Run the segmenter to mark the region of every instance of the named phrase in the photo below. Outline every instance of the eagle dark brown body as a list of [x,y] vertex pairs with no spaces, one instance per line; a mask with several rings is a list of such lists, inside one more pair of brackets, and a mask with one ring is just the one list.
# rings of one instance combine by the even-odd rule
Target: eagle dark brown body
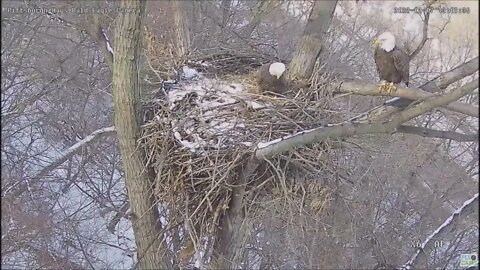
[[374,57],[380,79],[397,84],[403,81],[407,87],[409,83],[409,56],[404,52],[396,47],[391,51],[387,52],[379,47],[377,47],[374,52]]
[[269,70],[270,64],[265,64],[257,71],[256,77],[260,93],[271,92],[269,93],[284,94],[287,90],[287,83],[285,73],[278,79],[274,76],[270,74]]

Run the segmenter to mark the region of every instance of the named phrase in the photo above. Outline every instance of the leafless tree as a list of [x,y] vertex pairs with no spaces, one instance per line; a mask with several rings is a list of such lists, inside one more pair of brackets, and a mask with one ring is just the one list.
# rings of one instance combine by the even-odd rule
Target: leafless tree
[[[414,14],[421,19],[419,33],[408,33],[389,16],[371,15],[383,13],[395,3],[370,1],[241,1],[219,0],[186,2],[138,1],[110,2],[6,1],[2,14],[2,268],[182,268],[197,262],[201,268],[303,269],[308,268],[457,268],[459,254],[478,252],[478,211],[474,210],[478,200],[478,52],[476,36],[445,39],[455,15]],[[163,159],[147,160],[149,153],[142,143],[153,136],[140,136],[158,121],[144,123],[140,105],[157,100],[160,85],[175,76],[182,65],[201,65],[199,59],[215,59],[220,54],[230,57],[217,71],[229,72],[247,64],[237,64],[236,54],[264,59],[277,59],[287,62],[289,77],[303,81],[294,89],[298,96],[305,95],[319,103],[315,110],[330,116],[316,121],[307,132],[302,132],[302,122],[294,123],[298,129],[270,139],[270,143],[250,150],[235,166],[215,168],[234,171],[224,199],[216,209],[206,195],[203,204],[211,206],[210,219],[198,220],[187,199],[179,202],[158,197],[158,190],[169,186],[167,179],[154,174],[179,147],[170,145],[166,134],[156,138],[156,147],[163,150]],[[395,32],[399,42],[412,54],[411,73],[413,86],[399,89],[390,96],[378,92],[377,77],[370,46],[370,38],[386,30]],[[408,98],[415,101],[406,108],[381,106],[390,97]],[[189,186],[188,171],[171,176],[184,189]],[[317,164],[310,164],[296,149],[309,151]],[[321,171],[296,171],[297,165],[322,167]],[[445,6],[453,3],[427,1],[414,4]],[[15,8],[45,8],[44,12],[21,12]],[[186,191],[171,189],[171,197],[180,197]],[[146,4],[144,27],[140,22]],[[125,13],[125,8],[136,12]]]

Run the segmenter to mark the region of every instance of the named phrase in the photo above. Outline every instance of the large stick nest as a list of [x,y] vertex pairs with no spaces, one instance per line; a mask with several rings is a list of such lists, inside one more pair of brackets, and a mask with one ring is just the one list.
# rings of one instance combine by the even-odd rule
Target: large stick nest
[[[146,107],[149,114],[142,138],[148,158],[148,165],[154,168],[156,175],[155,192],[162,204],[169,206],[169,222],[178,223],[184,222],[198,234],[211,233],[219,217],[228,206],[232,190],[246,161],[254,152],[259,142],[265,142],[311,128],[338,121],[337,113],[329,110],[329,99],[325,89],[329,78],[324,75],[316,75],[314,90],[308,89],[300,91],[287,97],[275,97],[258,93],[253,74],[245,75],[228,75],[217,78],[198,77],[191,80],[180,82],[161,99],[149,101]],[[263,162],[248,180],[247,192],[251,192],[250,200],[251,206],[265,198],[271,198],[275,196],[295,196],[301,191],[305,203],[310,204],[312,211],[320,211],[325,208],[327,197],[326,179],[332,179],[336,171],[330,148],[331,141],[297,149],[286,154]],[[237,62],[229,60],[231,70],[238,70],[233,65]],[[203,67],[217,67],[218,65],[210,62]]]

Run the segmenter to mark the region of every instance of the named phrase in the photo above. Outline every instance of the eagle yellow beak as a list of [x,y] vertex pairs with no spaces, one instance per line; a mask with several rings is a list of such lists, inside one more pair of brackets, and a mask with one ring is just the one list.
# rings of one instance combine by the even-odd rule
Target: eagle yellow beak
[[374,47],[375,48],[379,46],[381,42],[378,38],[374,38],[372,43],[372,47]]

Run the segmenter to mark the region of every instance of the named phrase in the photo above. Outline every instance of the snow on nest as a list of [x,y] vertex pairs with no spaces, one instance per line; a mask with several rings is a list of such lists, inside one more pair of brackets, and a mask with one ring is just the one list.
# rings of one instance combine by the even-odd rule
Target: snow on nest
[[248,133],[243,120],[238,116],[240,112],[248,108],[259,109],[268,107],[269,106],[251,98],[241,84],[227,82],[219,80],[200,77],[197,81],[191,81],[168,93],[168,104],[171,111],[177,116],[171,122],[173,132],[175,138],[184,148],[194,152],[203,153],[207,148],[222,149],[235,144],[239,144],[248,146],[253,144],[247,141],[241,141],[239,137],[245,137]]
[[195,77],[199,77],[200,75],[197,71],[197,70],[190,68],[187,66],[183,66],[182,70],[183,72],[183,77],[186,79],[191,79]]

